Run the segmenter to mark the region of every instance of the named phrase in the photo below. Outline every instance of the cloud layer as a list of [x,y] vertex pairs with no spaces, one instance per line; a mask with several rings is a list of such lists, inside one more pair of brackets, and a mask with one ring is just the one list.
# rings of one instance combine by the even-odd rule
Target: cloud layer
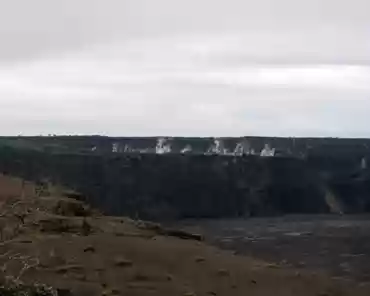
[[[207,136],[272,135],[281,136],[325,136],[370,137],[370,129],[367,125],[367,112],[370,108],[370,41],[370,22],[364,17],[363,10],[369,6],[365,1],[327,1],[336,6],[330,8],[315,1],[311,6],[300,0],[308,10],[303,11],[290,0],[284,0],[278,8],[270,1],[245,5],[245,1],[214,1],[199,5],[192,1],[177,8],[168,0],[157,0],[155,6],[147,1],[114,1],[106,5],[97,0],[92,1],[89,9],[84,0],[77,0],[58,7],[44,6],[49,15],[38,23],[34,17],[27,32],[26,22],[0,29],[0,35],[16,38],[0,51],[0,104],[0,134],[99,134],[127,136],[160,135]],[[245,20],[240,10],[249,8],[255,11],[245,13],[252,18]],[[207,4],[214,8],[214,13],[208,13]],[[40,36],[32,41],[29,36]],[[34,0],[41,5],[43,0]],[[68,20],[66,27],[61,25]]]

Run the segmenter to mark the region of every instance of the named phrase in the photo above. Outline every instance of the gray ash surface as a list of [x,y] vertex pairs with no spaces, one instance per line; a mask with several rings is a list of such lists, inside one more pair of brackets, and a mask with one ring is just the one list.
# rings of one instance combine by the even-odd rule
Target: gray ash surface
[[273,262],[298,268],[317,270],[322,270],[336,276],[350,278],[359,281],[370,281],[370,216],[299,215],[271,218],[257,218],[242,220],[195,220],[183,222],[180,226],[188,230],[199,232],[204,234],[207,242],[228,250],[233,250],[237,254],[250,256]]

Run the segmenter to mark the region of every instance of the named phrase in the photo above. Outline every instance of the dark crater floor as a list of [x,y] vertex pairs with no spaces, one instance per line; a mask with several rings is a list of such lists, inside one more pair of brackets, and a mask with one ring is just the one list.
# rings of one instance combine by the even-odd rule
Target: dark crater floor
[[233,250],[238,254],[251,256],[263,259],[268,261],[300,268],[316,270],[323,270],[335,276],[346,277],[361,281],[370,281],[370,216],[341,216],[319,215],[299,215],[274,218],[256,218],[244,220],[202,220],[184,222],[179,226],[203,233],[207,241],[224,249]]

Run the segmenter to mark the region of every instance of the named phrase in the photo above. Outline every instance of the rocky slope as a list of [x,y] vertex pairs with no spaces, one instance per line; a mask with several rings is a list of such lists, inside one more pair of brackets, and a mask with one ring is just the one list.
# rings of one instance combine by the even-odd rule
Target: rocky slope
[[[199,240],[199,236],[186,236],[181,232],[165,229],[159,225],[125,218],[101,216],[93,211],[84,203],[59,195],[54,195],[58,190],[48,188],[42,194],[24,195],[21,199],[12,197],[3,199],[1,206],[1,223],[7,227],[2,229],[2,240],[0,247],[1,282],[15,282],[19,285],[34,286],[36,282],[53,288],[60,295],[90,296],[101,295],[123,295],[128,296],[141,295],[179,295],[183,296],[208,295],[267,295],[329,295],[369,295],[370,286],[338,278],[334,279],[319,271],[315,272],[293,269],[244,257],[240,257],[208,246]],[[37,184],[28,183],[37,192]],[[5,176],[2,183],[6,183]]]

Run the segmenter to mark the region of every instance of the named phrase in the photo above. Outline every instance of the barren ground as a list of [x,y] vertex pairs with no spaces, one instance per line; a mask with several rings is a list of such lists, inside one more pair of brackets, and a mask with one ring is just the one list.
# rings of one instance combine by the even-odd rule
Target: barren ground
[[273,262],[307,270],[322,270],[334,276],[349,278],[359,282],[370,282],[370,216],[307,215],[297,215],[276,218],[256,218],[244,220],[227,220],[189,221],[179,226],[186,229],[204,234],[207,242],[227,250],[233,250],[238,254]]
[[325,271],[293,267],[271,261],[236,255],[232,252],[216,248],[194,239],[181,239],[157,225],[123,218],[101,216],[89,210],[86,206],[67,198],[51,194],[47,197],[24,196],[22,200],[3,197],[2,212],[2,242],[0,246],[0,263],[4,276],[14,275],[26,283],[41,282],[63,290],[64,295],[92,296],[97,295],[180,295],[184,296],[201,295],[259,295],[263,296],[272,295],[278,296],[299,295],[370,295],[370,285],[349,279],[335,278]]

